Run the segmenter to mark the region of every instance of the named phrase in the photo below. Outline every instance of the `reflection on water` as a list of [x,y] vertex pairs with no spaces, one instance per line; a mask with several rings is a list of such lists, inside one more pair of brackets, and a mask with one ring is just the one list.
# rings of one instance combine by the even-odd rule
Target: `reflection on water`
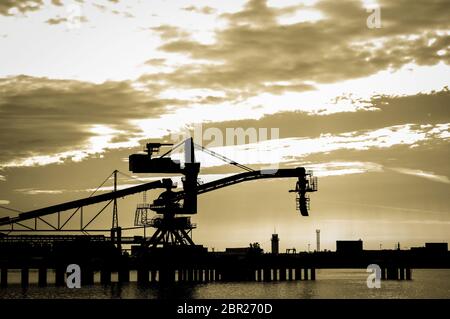
[[[37,273],[31,272],[30,277],[31,286],[26,289],[20,287],[20,273],[13,273],[9,274],[10,287],[0,289],[0,298],[42,298],[46,299],[61,298],[80,298],[113,299],[117,298],[134,299],[191,299],[214,298],[275,298],[298,299],[329,298],[450,298],[450,270],[432,270],[428,269],[414,270],[412,281],[383,281],[380,289],[367,289],[366,281],[368,274],[363,270],[340,270],[317,270],[317,281],[272,282],[268,283],[254,282],[232,283],[184,284],[176,284],[166,287],[162,287],[156,284],[143,287],[134,282],[123,284],[113,283],[107,286],[97,284],[76,289],[71,289],[51,286],[43,288],[37,287]],[[135,274],[131,274],[131,281],[135,278]],[[49,279],[53,278],[50,274]]]

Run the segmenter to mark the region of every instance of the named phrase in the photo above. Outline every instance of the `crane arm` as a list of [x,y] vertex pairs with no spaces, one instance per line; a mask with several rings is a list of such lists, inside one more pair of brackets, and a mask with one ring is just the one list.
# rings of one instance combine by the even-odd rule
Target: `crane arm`
[[[202,184],[197,187],[197,194],[201,194],[225,187],[240,183],[242,182],[260,179],[279,178],[293,178],[291,177],[304,178],[306,174],[305,168],[301,167],[297,168],[289,169],[267,170],[262,170],[250,171],[230,176],[210,182]],[[176,201],[183,199],[185,195],[185,191],[179,191],[172,199]]]
[[18,217],[11,218],[7,217],[0,219],[0,226],[22,221],[55,213],[94,204],[119,198],[152,189],[172,187],[172,179],[164,179],[160,181],[155,181],[107,193],[76,200],[43,208],[30,211],[19,214]]
[[[294,177],[298,178],[295,190],[292,191],[297,193],[297,208],[303,216],[309,216],[309,197],[305,194],[308,192],[313,192],[317,190],[317,179],[313,177],[311,172],[307,172],[303,166],[291,169],[265,170],[251,171],[238,174],[227,177],[197,186],[196,191],[197,195],[201,194],[236,184],[247,181],[272,178],[290,178]],[[183,199],[186,200],[187,195],[185,191],[175,192],[173,197],[169,200],[172,202],[176,202]]]

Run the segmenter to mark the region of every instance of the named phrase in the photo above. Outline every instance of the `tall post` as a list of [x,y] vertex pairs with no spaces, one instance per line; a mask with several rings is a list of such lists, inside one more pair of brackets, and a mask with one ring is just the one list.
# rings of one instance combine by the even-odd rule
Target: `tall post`
[[[118,225],[118,215],[117,198],[113,198],[113,217],[112,221],[111,238],[113,244],[117,244],[117,248],[118,248],[120,252],[122,248],[121,245],[121,231]],[[114,192],[118,191],[117,190],[117,176],[118,170],[115,170],[113,174],[114,174]]]
[[316,246],[317,244],[316,251],[319,252],[320,252],[320,229],[317,229],[316,232]]
[[[112,228],[115,229],[118,227],[118,221],[117,202],[117,198],[114,198],[113,203],[113,213]],[[118,171],[116,169],[113,174],[114,174],[114,192],[118,191],[117,190],[117,175]]]

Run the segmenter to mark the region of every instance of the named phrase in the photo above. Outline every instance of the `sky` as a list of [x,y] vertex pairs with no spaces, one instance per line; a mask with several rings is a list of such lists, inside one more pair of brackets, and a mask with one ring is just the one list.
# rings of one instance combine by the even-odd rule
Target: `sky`
[[[123,188],[167,176],[132,173],[128,171],[128,155],[141,151],[147,141],[179,142],[184,136],[193,135],[198,143],[254,169],[306,167],[319,176],[319,191],[311,195],[311,214],[303,218],[295,209],[295,196],[287,191],[295,187],[294,179],[277,179],[239,184],[199,196],[199,209],[193,220],[198,226],[192,235],[195,242],[217,250],[259,242],[266,251],[270,249],[270,236],[275,231],[279,234],[281,249],[314,250],[316,229],[321,229],[321,248],[335,250],[335,240],[363,240],[366,249],[420,246],[427,242],[450,242],[450,170],[449,166],[450,118],[450,3],[445,0],[314,1],[236,0],[232,1],[130,0],[0,0],[0,190],[0,217],[17,215],[12,210],[25,211],[87,196],[115,169],[121,171],[119,186]],[[201,178],[204,183],[240,171],[199,152],[196,158],[202,162]],[[135,206],[145,200],[141,194],[119,200],[119,220],[124,227],[133,225]],[[112,211],[105,211],[96,223],[109,228]],[[110,178],[98,192],[111,192],[112,182]],[[147,194],[148,202],[159,194],[152,191]],[[91,206],[88,210],[94,215],[101,206]]]

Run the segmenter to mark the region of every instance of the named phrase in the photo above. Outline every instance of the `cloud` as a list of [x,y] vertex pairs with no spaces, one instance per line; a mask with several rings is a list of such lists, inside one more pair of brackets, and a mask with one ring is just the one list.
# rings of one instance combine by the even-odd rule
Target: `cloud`
[[0,175],[0,181],[6,181],[6,177],[2,175]]
[[46,21],[47,24],[52,25],[57,25],[63,23],[68,22],[68,19],[67,18],[57,17],[55,18],[51,18],[47,20]]
[[85,23],[89,21],[86,16],[82,16],[81,15],[70,18],[60,18],[62,17],[51,18],[47,20],[46,21],[47,24],[51,25],[55,25],[63,23],[67,23],[70,25]]
[[448,184],[450,184],[450,179],[446,176],[440,175],[434,174],[436,173],[416,169],[402,168],[390,168],[390,169],[403,174],[415,176],[431,180],[437,182]]
[[204,14],[208,14],[206,15],[212,14],[216,12],[216,9],[213,8],[208,6],[202,7],[190,6],[186,6],[188,7],[184,7],[183,10],[197,13]]
[[23,189],[17,189],[14,191],[28,195],[33,195],[50,194],[61,194],[64,192],[61,190],[48,190],[40,189],[27,188]]
[[449,63],[449,39],[448,2],[441,0],[434,0],[426,3],[418,2],[411,5],[409,1],[380,1],[383,26],[380,30],[367,28],[366,21],[369,14],[361,1],[319,1],[316,5],[309,7],[321,12],[324,18],[313,22],[307,21],[285,25],[279,23],[278,18],[287,13],[302,10],[302,6],[283,8],[269,7],[264,0],[249,0],[242,11],[222,15],[229,25],[216,31],[214,43],[206,44],[191,39],[185,34],[180,37],[179,30],[172,26],[166,25],[158,27],[163,31],[162,38],[165,42],[159,49],[164,52],[182,54],[192,59],[211,63],[195,63],[177,68],[173,72],[141,77],[141,81],[150,83],[155,80],[164,80],[178,87],[219,89],[229,92],[234,91],[249,95],[272,90],[265,83],[278,82],[282,81],[293,84],[288,90],[297,91],[299,85],[312,85],[306,82],[321,83],[330,83],[372,75],[382,70],[396,70],[409,63],[420,65],[433,65],[440,62]]
[[161,58],[153,58],[148,60],[144,63],[147,65],[154,66],[161,66],[165,64],[166,60],[167,59]]
[[51,3],[56,6],[63,6],[62,0],[51,0]]
[[17,12],[24,13],[31,11],[35,11],[40,9],[44,4],[43,0],[2,0],[0,3],[0,15],[7,15],[5,16],[13,15],[12,11],[16,10]]
[[[220,130],[224,135],[227,128],[251,128],[260,129],[279,128],[279,134],[281,138],[294,137],[316,137],[326,133],[336,134],[353,131],[373,130],[396,125],[414,123],[424,125],[435,125],[445,123],[450,123],[450,91],[445,87],[442,91],[427,93],[421,93],[413,95],[399,96],[375,95],[367,100],[357,100],[353,98],[339,97],[341,105],[347,104],[355,109],[346,113],[345,108],[337,108],[320,111],[291,111],[277,112],[273,114],[267,114],[257,119],[244,119],[231,121],[211,122],[202,123],[203,132],[209,129]],[[358,103],[365,106],[357,108]]]
[[[249,141],[245,144],[236,145],[228,142],[229,138],[220,134],[211,137],[204,146],[241,164],[248,165],[264,165],[270,163],[280,165],[287,163],[305,162],[305,158],[314,154],[331,153],[338,151],[349,151],[353,150],[362,151],[374,149],[388,149],[394,146],[403,145],[418,145],[430,141],[445,140],[449,138],[441,135],[449,130],[450,124],[425,126],[414,124],[405,124],[371,130],[346,132],[338,134],[322,134],[318,137],[310,138],[303,138],[297,137]],[[204,167],[221,166],[223,162],[200,153],[196,156]],[[174,159],[182,159],[182,154],[172,154]]]
[[171,40],[179,38],[184,38],[190,35],[189,34],[189,33],[185,31],[178,27],[167,25],[163,25],[156,27],[152,27],[151,30],[159,34],[160,38],[164,40]]
[[174,105],[180,101],[175,100],[155,99],[145,92],[134,89],[130,82],[108,82],[97,84],[67,80],[54,80],[24,76],[0,79],[0,136],[1,134],[0,146],[3,150],[0,156],[0,164],[5,165],[33,165],[41,163],[49,163],[60,162],[67,158],[82,158],[89,154],[100,152],[111,144],[110,141],[121,136],[121,141],[126,140],[123,136],[128,135],[127,141],[131,141],[139,136],[140,131],[128,123],[131,119],[152,118],[157,118],[163,111],[167,105]]
[[[24,14],[24,13],[36,11],[42,9],[42,7],[46,5],[45,1],[41,0],[2,0],[0,3],[0,15],[10,16],[19,13]],[[50,3],[51,5],[60,7],[64,5],[61,0],[51,0]],[[81,2],[80,0],[76,1]]]
[[[337,176],[353,174],[358,174],[370,172],[379,172],[383,171],[383,166],[379,164],[370,162],[329,162],[325,163],[298,163],[294,166],[305,165],[309,169],[313,171],[315,176],[321,177],[332,176]],[[290,163],[291,166],[294,163]]]

